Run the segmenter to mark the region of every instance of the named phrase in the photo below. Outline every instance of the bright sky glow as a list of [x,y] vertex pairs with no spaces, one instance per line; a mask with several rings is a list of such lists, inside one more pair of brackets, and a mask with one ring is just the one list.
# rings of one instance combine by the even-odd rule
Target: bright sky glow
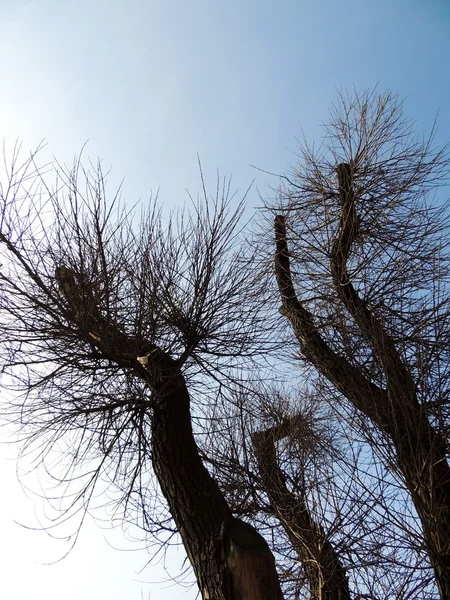
[[[301,137],[301,127],[309,140],[320,142],[320,126],[338,89],[378,87],[391,90],[406,98],[405,113],[417,121],[417,132],[427,132],[439,110],[437,144],[450,140],[450,6],[447,0],[381,0],[372,3],[353,0],[280,0],[227,0],[153,0],[129,2],[122,0],[0,0],[0,62],[1,66],[0,135],[11,148],[18,137],[28,151],[45,138],[48,155],[68,164],[89,139],[85,154],[93,159],[101,158],[114,169],[114,181],[125,177],[124,198],[132,202],[158,191],[162,203],[172,208],[186,201],[186,187],[195,195],[200,188],[197,163],[199,153],[208,184],[214,187],[216,168],[224,175],[233,174],[234,186],[244,192],[253,178],[262,195],[267,191],[267,183],[277,183],[249,165],[280,174],[295,162],[296,137]],[[13,521],[36,527],[34,499],[27,499],[17,482],[13,450],[0,447],[0,528],[2,532],[0,597],[12,600],[123,600],[195,599],[197,591],[157,585],[166,576],[160,568],[144,568],[149,556],[144,552],[120,552],[112,547],[133,548],[120,530],[112,532],[87,521],[74,552],[54,566],[41,566],[63,556],[68,544],[54,541],[45,533],[25,530]],[[172,575],[177,573],[184,554],[174,549],[169,560]],[[249,197],[250,207],[258,205],[256,187]]]

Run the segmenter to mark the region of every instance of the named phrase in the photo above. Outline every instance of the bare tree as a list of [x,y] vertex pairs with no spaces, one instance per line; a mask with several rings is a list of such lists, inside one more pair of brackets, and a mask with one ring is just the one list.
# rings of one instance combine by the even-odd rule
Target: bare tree
[[[231,381],[237,359],[241,367],[272,345],[256,302],[249,297],[249,278],[242,266],[246,251],[239,238],[242,203],[231,213],[228,182],[218,185],[215,198],[192,202],[192,211],[182,210],[165,222],[154,201],[135,227],[132,213],[126,212],[117,197],[111,204],[106,199],[106,181],[99,166],[93,176],[83,170],[79,160],[71,171],[60,169],[56,187],[52,190],[35,165],[35,155],[20,165],[17,150],[1,192],[1,329],[4,373],[10,376],[16,395],[8,409],[9,420],[18,423],[27,440],[23,452],[35,447],[42,462],[63,485],[64,515],[79,508],[88,510],[96,484],[108,480],[120,489],[125,512],[137,496],[147,529],[157,537],[178,530],[197,579],[202,599],[282,599],[273,556],[265,540],[252,526],[233,516],[224,496],[202,462],[194,436],[191,403],[198,406],[214,396],[214,389]],[[148,481],[151,465],[171,516],[148,508],[153,502]],[[65,471],[54,473],[54,453],[61,450],[71,458]],[[80,485],[76,493],[69,494],[65,486],[71,481]]]
[[145,532],[147,544],[163,548],[179,533],[204,599],[402,600],[448,598],[450,469],[448,463],[449,406],[448,207],[435,193],[446,180],[449,162],[447,151],[433,149],[432,139],[416,140],[395,96],[372,93],[340,98],[326,127],[325,142],[317,153],[304,145],[299,168],[283,179],[275,202],[267,202],[271,237],[263,246],[250,243],[241,226],[242,202],[233,210],[229,182],[218,182],[214,197],[209,199],[203,182],[203,197],[166,219],[154,199],[140,215],[126,210],[118,195],[108,202],[106,179],[98,165],[90,175],[77,160],[72,170],[57,166],[57,185],[48,184],[33,155],[21,165],[17,149],[1,189],[0,269],[1,331],[4,384],[15,392],[5,411],[6,419],[20,429],[23,453],[32,452],[61,487],[59,513],[63,519],[91,509],[98,488],[112,494],[125,520],[133,519]]
[[316,370],[316,381],[325,378],[325,397],[342,411],[355,408],[358,425],[409,494],[421,524],[423,544],[431,562],[441,599],[450,598],[450,467],[448,461],[449,405],[449,230],[448,203],[435,193],[448,180],[449,160],[447,149],[433,149],[433,133],[425,141],[413,137],[412,124],[403,118],[401,104],[393,95],[372,92],[353,96],[341,95],[325,128],[324,143],[317,152],[305,145],[300,150],[301,162],[294,172],[283,179],[276,204],[269,206],[275,214],[275,268],[282,315],[288,321],[304,361]]
[[[311,424],[311,405],[300,407],[290,416],[294,403],[288,402],[275,390],[262,390],[260,382],[253,382],[247,391],[237,390],[234,396],[235,413],[230,412],[230,402],[225,401],[222,417],[217,403],[208,419],[208,436],[204,445],[205,459],[210,465],[234,512],[252,519],[268,532],[278,556],[286,554],[282,577],[289,597],[297,592],[289,592],[290,587],[301,589],[298,572],[293,575],[293,563],[299,561],[304,565],[307,585],[311,598],[318,600],[322,598],[337,599],[350,598],[349,585],[344,569],[340,564],[340,558],[323,528],[322,520],[316,519],[307,499],[307,488],[320,489],[319,478],[312,476],[310,465],[320,466],[324,472],[333,454],[332,446],[324,443],[326,453],[320,450],[318,427]],[[274,421],[274,425],[257,430],[261,426]],[[281,443],[286,441],[281,451]]]

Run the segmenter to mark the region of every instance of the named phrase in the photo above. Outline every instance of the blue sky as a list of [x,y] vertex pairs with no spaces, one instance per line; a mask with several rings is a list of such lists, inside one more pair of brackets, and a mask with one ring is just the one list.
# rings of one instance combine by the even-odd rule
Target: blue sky
[[[216,168],[224,175],[233,174],[234,185],[243,192],[254,177],[260,192],[266,192],[268,177],[249,166],[282,173],[292,163],[301,127],[309,140],[320,140],[320,123],[326,119],[337,89],[378,87],[391,90],[406,98],[405,112],[417,122],[418,133],[426,132],[439,110],[437,143],[450,140],[450,6],[446,0],[398,0],[367,2],[360,0],[270,1],[162,0],[157,1],[81,0],[0,0],[0,77],[0,135],[10,145],[21,138],[24,150],[32,149],[44,138],[48,143],[45,153],[68,163],[88,139],[86,155],[114,168],[113,182],[125,177],[124,195],[131,203],[158,190],[163,203],[171,208],[186,201],[186,187],[194,194],[199,190],[197,152],[201,158],[206,177],[213,188]],[[27,500],[15,480],[14,462],[0,459],[3,488],[11,491],[0,496],[0,526],[3,533],[0,595],[11,600],[34,599],[138,600],[145,599],[195,598],[193,591],[184,595],[176,588],[163,589],[143,582],[161,579],[161,572],[150,568],[138,573],[149,557],[144,553],[122,553],[108,546],[128,547],[122,532],[104,532],[89,522],[73,554],[53,567],[36,565],[64,555],[65,547],[42,534],[18,528],[12,519],[36,526],[33,501]],[[250,194],[249,205],[258,205],[256,189]],[[170,561],[182,558],[179,551]],[[10,455],[0,447],[0,455]]]

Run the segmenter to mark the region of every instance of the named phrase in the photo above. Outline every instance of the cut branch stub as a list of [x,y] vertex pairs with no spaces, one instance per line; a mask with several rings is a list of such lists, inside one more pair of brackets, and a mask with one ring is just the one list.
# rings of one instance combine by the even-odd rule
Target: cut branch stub
[[230,572],[233,591],[233,600],[263,600],[268,599],[279,600],[283,598],[275,568],[274,558],[264,538],[249,524],[237,518],[227,519],[224,525],[224,530],[223,534],[226,552],[227,565]]

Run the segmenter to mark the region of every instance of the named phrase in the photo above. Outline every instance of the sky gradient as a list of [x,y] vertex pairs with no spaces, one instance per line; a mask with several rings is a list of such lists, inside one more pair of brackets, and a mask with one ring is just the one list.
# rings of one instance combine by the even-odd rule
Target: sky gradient
[[[85,155],[113,167],[112,182],[124,180],[123,195],[131,204],[158,191],[161,203],[172,208],[187,201],[186,187],[194,196],[200,188],[197,158],[199,153],[208,185],[214,188],[216,171],[233,176],[234,186],[243,193],[254,178],[257,181],[247,203],[251,207],[259,205],[257,189],[264,195],[277,182],[249,165],[280,174],[295,163],[296,139],[304,133],[308,140],[320,142],[320,124],[328,117],[328,108],[339,89],[387,88],[406,98],[405,113],[415,121],[418,134],[427,133],[438,112],[437,145],[450,141],[450,4],[445,0],[405,0],[369,2],[351,0],[281,1],[194,0],[118,1],[0,0],[1,50],[0,136],[10,148],[20,138],[24,151],[33,150],[44,138],[48,144],[43,154],[69,164],[88,139]],[[41,566],[63,556],[68,543],[51,540],[45,533],[24,530],[14,520],[36,528],[35,500],[26,498],[16,479],[13,447],[0,449],[0,476],[4,493],[0,495],[0,526],[2,533],[0,596],[12,600],[80,600],[169,600],[173,598],[195,599],[195,588],[187,592],[154,584],[164,576],[160,569],[144,568],[149,556],[144,552],[121,552],[111,547],[132,548],[121,531],[110,532],[88,521],[72,554],[54,566]],[[184,554],[176,550],[169,556],[173,575]]]

